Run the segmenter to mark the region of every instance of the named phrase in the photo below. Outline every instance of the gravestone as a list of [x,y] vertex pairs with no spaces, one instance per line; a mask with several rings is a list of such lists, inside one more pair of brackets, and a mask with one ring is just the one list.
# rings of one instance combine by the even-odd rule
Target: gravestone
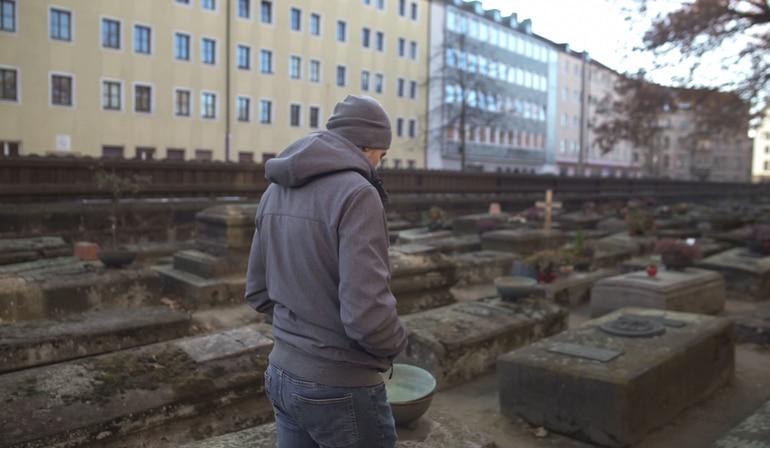
[[759,256],[744,248],[733,248],[695,262],[696,267],[712,270],[722,273],[726,280],[726,288],[729,292],[738,294],[747,299],[754,300],[770,300],[770,257]]
[[230,204],[211,207],[196,214],[196,249],[178,251],[174,254],[172,266],[159,266],[155,267],[163,282],[164,292],[176,295],[188,301],[187,306],[193,309],[229,303],[242,302],[245,290],[245,278],[251,246],[255,229],[254,219],[258,204]]
[[0,266],[4,265],[28,262],[33,262],[42,259],[49,259],[63,257],[68,257],[73,255],[73,248],[60,237],[44,236],[40,237],[11,239],[0,239]]
[[414,243],[421,244],[429,244],[434,241],[448,238],[452,236],[452,231],[442,229],[434,231],[429,230],[427,227],[416,228],[406,229],[398,232],[397,244],[404,244]]
[[591,316],[596,317],[624,307],[638,307],[706,314],[715,314],[723,310],[726,294],[725,279],[719,272],[690,267],[680,271],[658,270],[656,276],[649,276],[645,270],[622,274],[600,280],[593,286],[590,302]]
[[542,295],[546,299],[554,302],[559,305],[567,307],[574,306],[589,302],[593,286],[602,279],[615,275],[615,270],[605,269],[598,269],[584,272],[574,271],[568,275],[558,274],[555,281],[551,283],[536,284],[535,289],[538,296]]
[[545,201],[540,201],[536,202],[535,206],[539,208],[545,209],[544,223],[543,228],[545,230],[551,230],[552,217],[552,213],[554,209],[559,209],[563,206],[561,202],[556,202],[552,201],[552,190],[548,189],[546,192],[546,197]]
[[627,231],[628,226],[622,218],[615,216],[611,216],[600,220],[597,224],[596,229],[602,231],[610,233],[615,233],[624,231],[628,232]]
[[453,256],[453,259],[457,265],[456,274],[458,285],[467,285],[485,283],[490,284],[497,277],[505,275],[510,275],[515,258],[514,254],[498,251],[474,251]]
[[564,231],[581,230],[596,230],[598,224],[604,217],[598,213],[592,212],[579,211],[560,215],[556,219],[560,226],[560,229]]
[[466,215],[455,217],[452,222],[452,232],[455,234],[475,234],[479,233],[484,225],[491,226],[494,222],[496,227],[500,228],[503,227],[511,216],[509,213],[490,213]]
[[567,328],[568,314],[566,310],[542,299],[531,299],[516,303],[504,301],[499,298],[489,298],[483,300],[460,303],[402,316],[409,333],[407,348],[395,359],[397,363],[413,364],[431,372],[437,381],[437,389],[442,389],[465,382],[493,369],[498,356],[521,346],[563,331]]
[[627,232],[619,232],[597,240],[597,249],[606,249],[610,250],[617,249],[628,250],[632,256],[638,256],[651,254],[654,250],[656,238],[652,236],[631,236]]
[[770,447],[770,399],[758,409],[734,428],[714,443],[713,447],[722,448],[753,448]]
[[407,244],[403,245],[394,245],[389,248],[389,257],[391,273],[390,287],[397,300],[397,310],[400,315],[408,314],[453,303],[455,299],[450,290],[457,282],[457,263],[450,257],[427,245],[417,244]]
[[653,429],[663,426],[683,410],[702,400],[732,379],[734,372],[734,339],[732,322],[726,318],[678,312],[664,312],[649,309],[625,308],[600,318],[591,320],[578,327],[499,356],[497,364],[499,380],[501,414],[512,419],[521,417],[533,426],[542,426],[559,433],[602,446],[627,446],[638,442]]
[[487,232],[481,236],[481,245],[483,250],[504,251],[523,255],[530,254],[543,249],[554,249],[558,248],[564,244],[566,239],[562,231],[558,230],[532,229],[506,229]]
[[432,247],[441,252],[448,255],[452,255],[466,253],[481,250],[481,240],[478,234],[460,234],[423,242],[421,244]]

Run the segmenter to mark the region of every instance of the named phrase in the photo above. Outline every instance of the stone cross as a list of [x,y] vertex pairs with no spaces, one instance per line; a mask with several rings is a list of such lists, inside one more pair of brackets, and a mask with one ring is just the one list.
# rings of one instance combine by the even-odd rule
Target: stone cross
[[546,198],[545,202],[540,201],[536,202],[535,206],[537,207],[544,208],[546,212],[545,214],[544,229],[549,231],[551,228],[551,219],[552,209],[560,209],[562,206],[561,202],[552,202],[552,190],[548,189],[546,192]]

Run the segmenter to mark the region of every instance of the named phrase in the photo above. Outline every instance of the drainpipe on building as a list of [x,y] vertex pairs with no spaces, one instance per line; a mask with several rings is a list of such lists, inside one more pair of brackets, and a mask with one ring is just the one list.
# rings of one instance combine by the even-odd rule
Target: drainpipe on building
[[226,52],[226,73],[225,114],[225,125],[226,129],[225,140],[225,162],[230,162],[230,147],[231,133],[230,115],[231,111],[230,86],[231,47],[230,49],[231,25],[231,15],[230,0],[226,0]]

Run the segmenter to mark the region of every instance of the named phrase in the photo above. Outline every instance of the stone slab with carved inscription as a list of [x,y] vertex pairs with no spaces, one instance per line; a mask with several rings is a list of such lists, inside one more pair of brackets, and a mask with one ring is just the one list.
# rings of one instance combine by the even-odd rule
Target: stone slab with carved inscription
[[738,294],[743,298],[751,300],[770,300],[770,258],[755,254],[744,248],[733,248],[695,262],[697,267],[713,270],[722,273],[726,280],[726,287],[728,292]]

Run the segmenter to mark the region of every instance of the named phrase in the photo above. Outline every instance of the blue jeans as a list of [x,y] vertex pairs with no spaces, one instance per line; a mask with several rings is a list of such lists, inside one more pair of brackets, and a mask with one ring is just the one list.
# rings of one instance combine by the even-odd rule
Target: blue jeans
[[367,387],[334,387],[303,380],[270,363],[265,373],[265,392],[273,407],[276,419],[278,447],[394,447],[397,438],[394,421],[389,403],[387,402],[384,384]]

